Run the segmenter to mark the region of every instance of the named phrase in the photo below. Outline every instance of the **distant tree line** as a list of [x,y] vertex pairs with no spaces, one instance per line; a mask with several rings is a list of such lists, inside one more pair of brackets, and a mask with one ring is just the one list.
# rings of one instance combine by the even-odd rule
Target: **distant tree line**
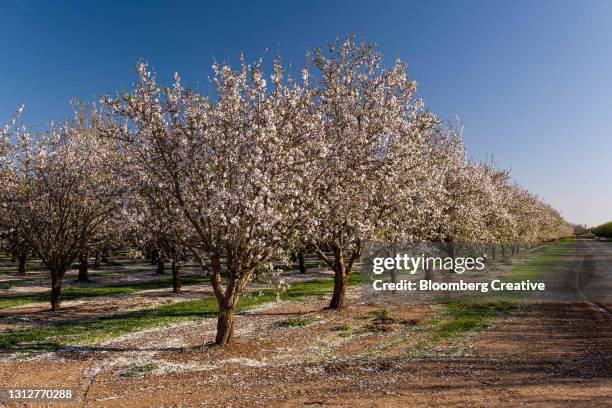
[[595,235],[599,237],[608,238],[612,238],[612,222],[607,222],[609,223],[602,224],[596,227],[591,228],[591,232]]

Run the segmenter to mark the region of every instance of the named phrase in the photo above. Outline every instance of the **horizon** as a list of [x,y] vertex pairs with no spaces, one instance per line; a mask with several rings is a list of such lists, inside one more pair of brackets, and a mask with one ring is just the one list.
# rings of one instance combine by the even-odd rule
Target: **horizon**
[[4,91],[0,106],[0,122],[8,121],[21,102],[27,104],[22,120],[30,126],[45,126],[52,118],[65,119],[71,111],[69,102],[73,97],[88,102],[129,87],[136,79],[134,64],[144,58],[158,74],[159,83],[169,83],[175,70],[189,87],[205,84],[213,59],[236,61],[241,51],[252,61],[268,50],[279,53],[287,65],[302,66],[307,48],[322,47],[337,36],[352,33],[378,45],[387,66],[398,56],[408,65],[409,73],[418,83],[418,93],[432,111],[447,121],[460,116],[469,155],[480,161],[493,157],[500,168],[510,169],[512,178],[561,212],[569,222],[594,226],[611,220],[608,209],[612,207],[612,192],[600,181],[612,171],[612,139],[610,134],[612,98],[612,58],[609,51],[612,38],[606,17],[612,12],[612,3],[601,1],[584,3],[543,1],[536,3],[522,1],[511,4],[496,2],[445,3],[391,2],[382,10],[370,2],[353,3],[350,8],[339,2],[312,1],[307,4],[268,3],[240,5],[241,13],[232,14],[232,7],[193,2],[169,3],[158,1],[123,4],[112,1],[83,4],[75,2],[49,3],[24,0],[7,0],[0,3],[6,24],[0,29],[5,59],[0,85]]

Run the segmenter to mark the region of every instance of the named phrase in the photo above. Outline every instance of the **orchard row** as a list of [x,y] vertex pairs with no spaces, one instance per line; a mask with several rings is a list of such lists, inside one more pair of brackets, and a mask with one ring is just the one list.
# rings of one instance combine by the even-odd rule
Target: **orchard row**
[[371,240],[413,242],[424,240],[451,243],[530,245],[571,234],[571,229],[558,212],[510,180],[508,172],[470,159],[462,142],[460,125],[446,123],[425,108],[401,60],[385,68],[375,46],[351,37],[332,42],[325,50],[316,49],[308,54],[299,75],[291,75],[278,58],[271,62],[271,72],[266,72],[264,59],[249,63],[242,59],[237,69],[214,61],[209,96],[185,87],[177,73],[169,87],[162,87],[146,63],[138,64],[138,79],[131,90],[107,97],[92,106],[76,105],[74,119],[35,134],[20,125],[17,117],[2,130],[0,176],[2,234],[4,247],[20,258],[32,255],[39,257],[50,272],[52,283],[51,309],[59,310],[62,280],[73,261],[118,247],[155,253],[171,261],[176,289],[180,288],[180,265],[187,258],[196,259],[208,274],[219,308],[216,343],[225,346],[232,338],[237,301],[257,269],[272,259],[285,258],[292,253],[314,252],[335,275],[331,308],[345,308],[347,282],[360,258],[363,244]]

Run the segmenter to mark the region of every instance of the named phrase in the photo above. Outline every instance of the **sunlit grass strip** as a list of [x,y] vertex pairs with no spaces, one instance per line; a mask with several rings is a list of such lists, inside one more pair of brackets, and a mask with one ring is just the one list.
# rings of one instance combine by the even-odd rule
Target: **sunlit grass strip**
[[[527,296],[519,292],[489,292],[488,295],[478,298],[471,297],[459,299],[448,299],[443,302],[443,308],[441,312],[427,321],[431,328],[431,335],[428,339],[416,346],[421,349],[426,349],[441,340],[458,336],[470,332],[487,328],[496,319],[508,316],[520,307],[521,303]],[[510,273],[503,281],[517,281],[529,279],[533,281],[545,277],[554,271],[555,267],[562,263],[567,256],[571,256],[570,249],[575,246],[575,239],[565,239],[539,249],[533,257],[527,259],[525,263],[515,266]]]

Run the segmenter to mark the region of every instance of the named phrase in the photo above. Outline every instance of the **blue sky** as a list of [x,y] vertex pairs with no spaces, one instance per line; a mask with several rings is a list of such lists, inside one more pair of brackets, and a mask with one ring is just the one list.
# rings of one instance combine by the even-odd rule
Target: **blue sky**
[[514,179],[560,210],[569,221],[593,225],[612,219],[612,1],[375,1],[264,1],[259,2],[101,1],[60,1],[0,0],[0,122],[7,121],[20,102],[26,102],[25,122],[42,128],[51,118],[64,119],[70,115],[70,99],[97,100],[100,95],[129,87],[135,78],[133,67],[138,59],[146,59],[158,72],[162,82],[171,80],[172,71],[178,71],[188,85],[206,84],[212,58],[235,61],[242,50],[248,58],[258,58],[267,49],[281,54],[285,62],[302,65],[306,49],[325,45],[328,40],[352,32],[378,44],[388,63],[399,56],[409,65],[409,71],[419,84],[419,93],[434,112],[449,120],[458,115],[464,123],[466,144],[473,157],[483,159],[492,155],[501,167],[512,169]]

